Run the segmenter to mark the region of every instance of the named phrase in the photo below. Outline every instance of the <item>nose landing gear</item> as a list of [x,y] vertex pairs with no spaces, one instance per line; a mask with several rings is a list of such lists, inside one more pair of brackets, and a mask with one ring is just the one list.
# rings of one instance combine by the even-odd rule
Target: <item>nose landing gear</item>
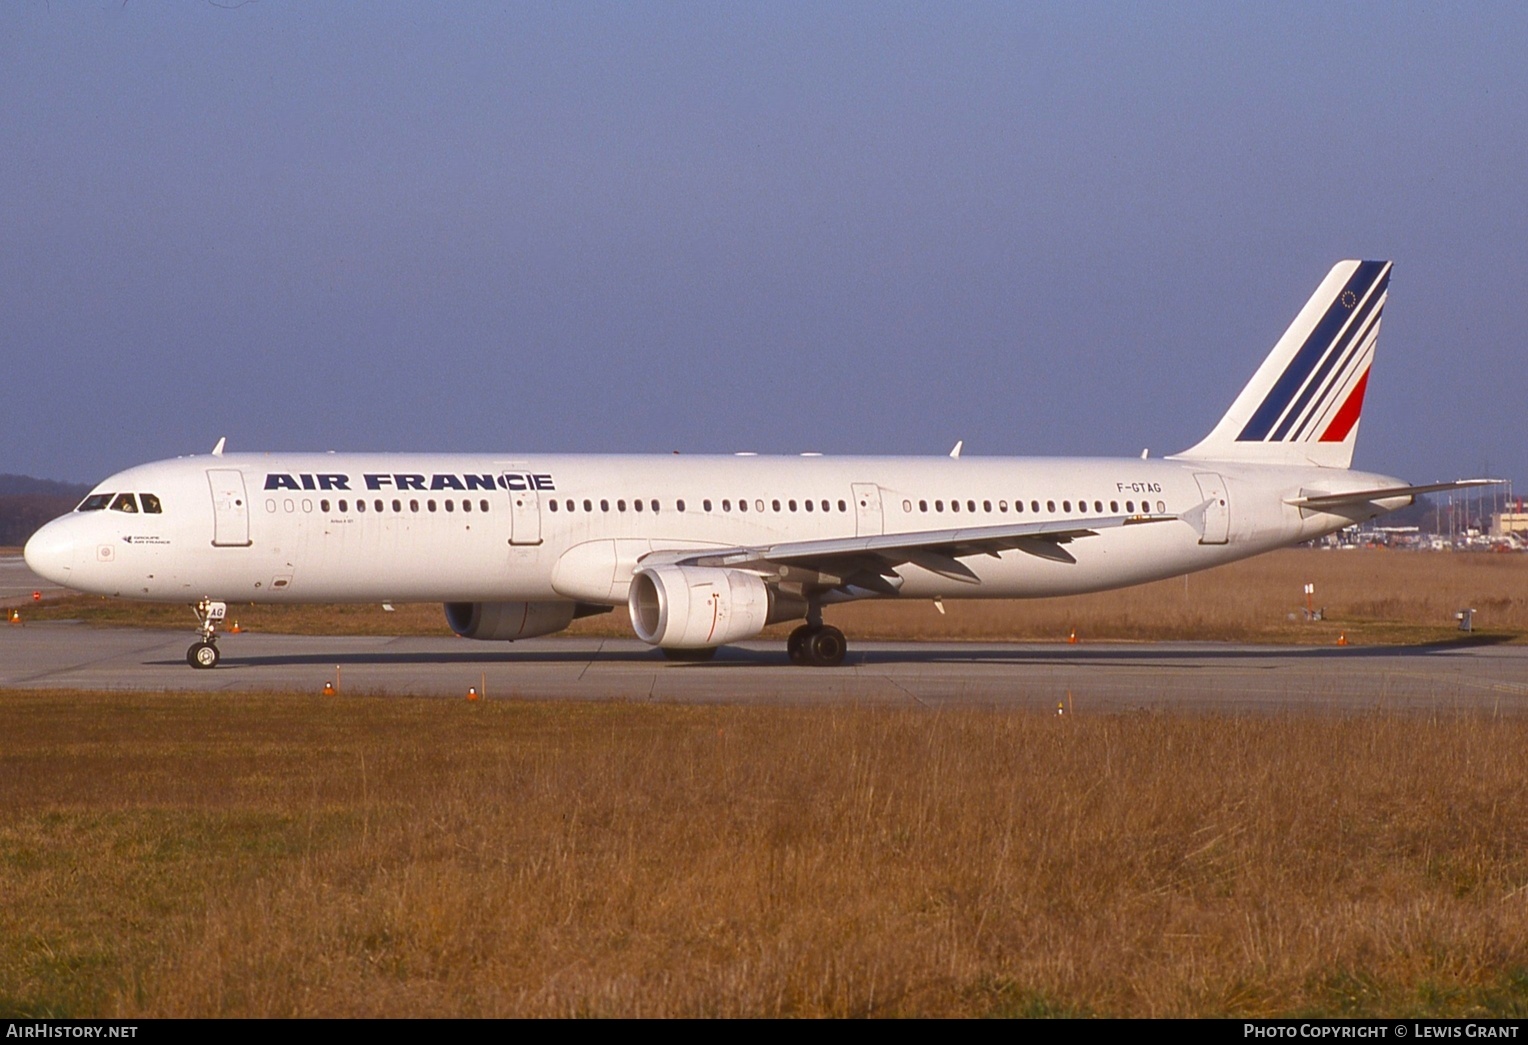
[[209,669],[215,667],[221,658],[216,643],[216,628],[226,617],[226,603],[203,598],[196,605],[194,609],[198,620],[201,639],[190,646],[187,652],[187,661],[194,669]]

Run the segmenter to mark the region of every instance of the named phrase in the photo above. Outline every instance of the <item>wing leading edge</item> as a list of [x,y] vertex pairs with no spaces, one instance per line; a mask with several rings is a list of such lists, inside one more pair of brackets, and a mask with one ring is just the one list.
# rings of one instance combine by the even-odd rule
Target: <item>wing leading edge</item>
[[749,570],[773,574],[799,570],[798,579],[833,587],[852,582],[873,590],[894,591],[896,586],[890,579],[898,565],[915,565],[959,582],[978,583],[977,575],[960,559],[978,555],[998,556],[1002,551],[1015,550],[1055,562],[1075,563],[1075,559],[1063,546],[1075,540],[1097,535],[1100,530],[1178,520],[1176,515],[1124,515],[1069,520],[1062,526],[1053,521],[789,542],[762,546],[669,553],[644,558],[645,565],[659,558],[678,564]]

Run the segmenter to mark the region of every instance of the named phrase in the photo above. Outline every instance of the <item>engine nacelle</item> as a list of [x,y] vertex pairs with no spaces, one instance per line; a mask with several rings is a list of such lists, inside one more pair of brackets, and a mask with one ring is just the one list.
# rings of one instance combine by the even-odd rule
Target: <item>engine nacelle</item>
[[708,648],[757,636],[766,625],[806,614],[805,600],[774,593],[758,575],[744,571],[710,567],[664,565],[638,569],[633,577],[627,602],[634,631],[645,642],[666,648]]
[[471,639],[506,641],[545,635],[560,631],[567,627],[576,616],[577,604],[571,601],[538,602],[444,603],[444,609],[448,624],[457,635]]

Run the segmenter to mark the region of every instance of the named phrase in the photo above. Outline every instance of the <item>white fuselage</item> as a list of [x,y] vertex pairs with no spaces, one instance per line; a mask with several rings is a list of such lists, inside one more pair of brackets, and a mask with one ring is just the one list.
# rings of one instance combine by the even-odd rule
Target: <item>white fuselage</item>
[[1124,515],[1173,515],[1166,523],[1101,530],[1067,544],[1073,563],[1012,549],[965,558],[975,582],[909,564],[898,567],[900,597],[1040,597],[1111,589],[1186,573],[1310,539],[1410,501],[1405,497],[1353,514],[1311,511],[1285,502],[1303,495],[1400,486],[1400,480],[1341,469],[1162,459],[388,454],[233,454],[179,458],[127,469],[96,486],[100,494],[138,494],[139,510],[80,510],[49,523],[27,544],[27,560],[39,574],[80,591],[145,600],[290,602],[559,600],[621,605],[637,564],[654,553]]

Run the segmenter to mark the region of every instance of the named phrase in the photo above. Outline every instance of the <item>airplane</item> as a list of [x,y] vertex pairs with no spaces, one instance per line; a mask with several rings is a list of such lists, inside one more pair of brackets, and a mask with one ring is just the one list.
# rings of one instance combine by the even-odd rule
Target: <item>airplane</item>
[[1163,458],[1016,458],[945,456],[904,457],[476,454],[224,453],[224,439],[211,452],[132,467],[99,483],[74,511],[44,525],[24,546],[25,561],[36,574],[78,591],[131,599],[194,602],[200,635],[187,651],[188,664],[204,670],[218,665],[217,629],[229,603],[440,601],[452,631],[472,639],[512,640],[556,633],[580,617],[625,607],[636,636],[676,660],[705,660],[721,645],[752,639],[773,623],[799,620],[786,645],[791,663],[834,667],[846,658],[846,637],[822,618],[825,606],[861,599],[1029,598],[1101,591],[1181,575],[1309,540],[1407,505],[1420,493],[1492,482],[1476,479],[1421,485],[1349,469],[1392,267],[1390,262],[1345,260],[1331,269],[1216,426],[1195,446]]

